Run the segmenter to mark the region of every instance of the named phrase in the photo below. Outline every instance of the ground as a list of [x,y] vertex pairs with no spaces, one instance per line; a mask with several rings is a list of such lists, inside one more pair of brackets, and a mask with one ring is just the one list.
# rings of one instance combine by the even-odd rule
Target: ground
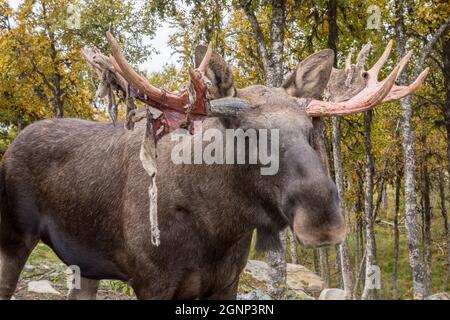
[[[67,293],[66,276],[65,272],[67,267],[58,258],[49,247],[40,242],[29,258],[23,271],[18,285],[14,297],[21,300],[61,300],[66,298]],[[135,299],[131,289],[127,284],[120,281],[101,281],[97,297],[100,300],[128,300]],[[55,289],[62,295],[33,293],[27,290],[29,281],[48,280],[52,282]]]

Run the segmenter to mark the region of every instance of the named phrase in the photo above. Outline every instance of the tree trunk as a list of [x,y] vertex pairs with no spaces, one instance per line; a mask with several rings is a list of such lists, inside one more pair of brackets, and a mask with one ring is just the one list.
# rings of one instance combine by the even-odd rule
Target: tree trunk
[[356,271],[356,277],[355,284],[353,290],[354,295],[353,298],[355,301],[357,298],[357,294],[359,290],[360,280],[362,278],[364,270],[366,257],[366,251],[364,250],[359,267]]
[[388,212],[389,203],[388,202],[387,184],[384,184],[384,186],[382,192],[382,201],[381,206],[384,212]]
[[392,299],[397,301],[398,297],[397,279],[398,273],[398,268],[399,246],[399,224],[398,226],[399,221],[400,199],[401,183],[400,172],[397,173],[395,184],[395,200],[394,223],[394,247],[393,262],[392,285]]
[[53,107],[53,111],[54,117],[59,118],[63,118],[64,114],[62,94],[61,83],[61,77],[58,73],[54,78],[55,79],[54,90]]
[[375,299],[375,290],[371,285],[372,283],[371,276],[373,269],[372,269],[376,264],[376,246],[373,225],[373,188],[373,159],[371,141],[371,131],[372,111],[367,111],[364,115],[364,135],[365,141],[364,145],[365,157],[365,180],[366,184],[365,193],[365,217],[366,249],[366,264],[364,288],[362,296],[362,300],[370,300]]
[[[250,23],[258,45],[258,52],[262,59],[267,81],[267,85],[273,87],[280,87],[283,81],[283,61],[284,45],[285,23],[285,0],[272,0],[272,16],[270,28],[270,50],[267,48],[262,30],[255,13],[251,6],[251,2],[247,1],[239,1],[239,5],[244,11]],[[278,299],[283,297],[286,289],[286,237],[283,233],[280,237],[283,244],[281,249],[277,251],[272,251],[268,252],[267,257],[268,263],[271,270],[272,285],[271,286],[273,290],[272,295]]]
[[320,266],[321,270],[321,274],[320,274],[325,284],[326,289],[327,288],[331,288],[331,278],[329,260],[329,253],[328,248],[320,248],[319,251]]
[[[412,112],[412,107],[411,96],[407,96],[400,101],[402,112],[402,134],[403,136],[402,143],[404,159],[404,172],[405,224],[408,244],[409,262],[412,273],[413,281],[413,297],[416,299],[424,299],[425,295],[425,278],[423,269],[419,242],[419,238],[417,233],[416,208],[415,175],[414,140],[414,133],[411,122]],[[403,21],[403,17],[406,13],[403,7],[403,0],[395,0],[397,22],[395,24],[395,29],[397,41],[397,55],[399,59],[405,55],[406,51],[406,34]],[[407,85],[407,80],[406,73],[402,73],[399,77],[399,81],[401,85]]]
[[423,213],[423,222],[424,234],[423,238],[424,244],[424,250],[425,272],[425,294],[428,296],[431,292],[431,285],[432,259],[431,226],[431,216],[430,193],[430,179],[428,170],[427,165],[427,156],[425,156],[422,163],[422,169],[424,182],[423,195],[424,204]]
[[335,264],[336,276],[338,279],[338,288],[339,288],[343,289],[343,285],[342,272],[341,260],[340,245],[335,245],[334,250],[335,248]]
[[22,131],[24,126],[23,123],[23,118],[21,113],[19,113],[19,115],[17,117],[17,134],[18,134]]
[[382,205],[384,194],[383,195],[385,187],[387,178],[384,173],[386,169],[385,167],[380,181],[379,182],[379,187],[377,192],[378,196],[373,210],[373,220],[376,220],[379,210]]
[[[53,113],[54,117],[58,118],[62,118],[64,116],[64,112],[63,105],[64,105],[62,83],[63,79],[63,75],[59,71],[61,64],[61,62],[58,57],[57,42],[53,26],[47,24],[47,30],[45,30],[47,34],[48,38],[50,42],[50,56],[53,70],[53,74],[52,79],[47,81],[53,83],[52,88],[53,97],[52,101],[53,105]],[[46,4],[42,2],[42,7],[43,13],[46,17],[47,13]]]
[[364,204],[363,196],[364,194],[364,182],[362,170],[360,163],[359,165],[358,163],[356,172],[357,176],[357,186],[358,184],[357,201],[355,207],[355,223],[356,233],[355,235],[356,239],[355,243],[356,243],[355,267],[359,266],[359,261],[363,260],[364,250],[364,224],[363,220]]
[[313,142],[312,140],[313,147],[317,153],[325,171],[330,176],[330,169],[328,159],[327,149],[325,144],[324,131],[324,121],[320,118],[312,118],[313,128]]
[[[335,181],[339,197],[340,209],[345,218],[345,203],[343,182],[344,180],[342,166],[340,142],[341,140],[339,121],[339,117],[333,117],[332,122],[332,140]],[[340,281],[342,278],[342,284],[345,291],[345,296],[348,301],[353,298],[353,289],[352,278],[348,248],[347,238],[337,249],[337,255],[340,260],[337,264],[340,268],[338,273]],[[328,47],[334,51],[335,58],[334,62],[335,68],[337,65],[337,48],[338,36],[337,13],[337,0],[330,0],[327,7],[329,28],[328,37]]]
[[[272,17],[270,33],[271,47],[269,55],[269,61],[266,72],[267,76],[267,86],[277,87],[281,86],[283,79],[283,63],[285,20],[285,0],[278,1],[274,0],[272,2]],[[286,236],[280,235],[283,245],[281,250],[270,252],[268,255],[268,263],[272,270],[272,280],[276,298],[282,298],[286,289]]]
[[245,13],[248,19],[254,35],[255,39],[257,43],[257,48],[258,54],[261,58],[263,67],[265,72],[266,79],[267,83],[269,81],[268,72],[270,68],[270,52],[267,50],[263,33],[260,25],[257,19],[256,15],[251,7],[251,1],[240,0],[239,5]]
[[[443,70],[445,88],[446,96],[444,107],[444,115],[447,137],[447,171],[450,176],[450,38],[448,37],[443,43],[442,58],[444,67]],[[449,281],[450,275],[450,241],[448,233],[448,226],[447,213],[445,205],[445,194],[444,192],[445,188],[441,187],[444,189],[441,191],[441,212],[443,215],[445,223],[445,228],[447,239],[447,247],[448,261],[447,278],[446,285],[448,291],[450,287]],[[442,172],[439,173],[443,181]],[[449,181],[450,184],[450,178]]]
[[283,299],[286,289],[286,266],[287,268],[286,259],[286,232],[284,231],[279,234],[282,246],[280,250],[273,251],[269,250],[267,254],[268,265],[270,266],[269,270],[269,274],[271,279],[271,283],[269,287],[269,294],[276,299]]
[[446,205],[445,186],[444,176],[441,170],[439,170],[439,190],[440,198],[441,214],[443,219],[444,225],[444,229],[447,247],[447,269],[446,276],[444,282],[444,286],[443,290],[446,291],[450,290],[450,282],[449,284],[450,276],[450,240],[447,209]]
[[284,74],[283,69],[283,63],[285,22],[285,0],[272,0],[272,16],[270,32],[271,47],[269,63],[269,68],[267,71],[268,86],[278,87],[282,86]]
[[[325,144],[324,133],[324,121],[320,118],[312,118],[313,124],[313,147],[316,151],[319,157],[323,167],[327,174],[330,175],[330,170],[327,151]],[[323,279],[325,283],[325,286],[329,288],[331,285],[331,281],[329,264],[328,253],[327,249],[321,248],[318,249],[319,253],[320,267],[320,274]]]
[[337,0],[329,0],[328,3],[327,10],[329,29],[327,43],[328,41],[328,47],[334,51],[335,55],[335,67],[337,62],[336,56],[337,58],[337,49],[338,35],[337,14]]
[[296,237],[291,230],[288,230],[287,232],[287,236],[289,240],[289,245],[290,253],[291,263],[296,264],[298,264],[298,260],[297,247]]
[[[332,120],[332,137],[333,153],[335,176],[335,180],[339,198],[340,208],[341,211],[344,215],[345,220],[345,203],[343,181],[343,175],[341,153],[340,144],[341,136],[340,138],[339,118],[335,117]],[[345,291],[345,296],[347,300],[352,299],[353,295],[352,289],[353,291],[352,277],[349,256],[347,238],[339,247],[339,252],[341,272],[342,276],[343,287]]]
[[319,249],[313,249],[313,254],[314,270],[315,274],[320,275],[321,273],[320,268],[320,264]]

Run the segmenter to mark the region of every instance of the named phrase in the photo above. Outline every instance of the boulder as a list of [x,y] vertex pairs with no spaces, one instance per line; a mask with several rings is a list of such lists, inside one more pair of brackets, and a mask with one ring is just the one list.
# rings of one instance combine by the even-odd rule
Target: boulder
[[444,292],[440,292],[442,293],[437,293],[429,296],[425,299],[427,300],[450,300],[450,293]]
[[[309,300],[314,299],[310,294],[318,294],[322,289],[324,284],[322,279],[304,266],[287,263],[287,299],[304,300]],[[266,290],[271,280],[269,274],[269,268],[268,264],[262,261],[254,260],[249,260],[244,271],[245,275],[251,277],[264,285],[263,291]]]
[[37,281],[30,281],[28,284],[28,291],[31,292],[45,294],[53,294],[58,295],[62,294],[55,289],[54,289],[51,282],[47,280],[41,280]]
[[285,299],[288,300],[315,300],[315,298],[302,290],[293,290],[288,288],[285,294]]
[[301,265],[287,263],[287,283],[288,287],[294,290],[301,290],[310,293],[319,293],[323,289],[324,285],[322,278],[311,271],[307,268]]
[[325,289],[321,292],[319,297],[318,300],[345,300],[345,291],[341,289],[333,288],[328,288],[326,289]]
[[256,288],[247,293],[243,294],[239,294],[237,297],[238,300],[273,300],[267,293],[262,290],[258,288]]

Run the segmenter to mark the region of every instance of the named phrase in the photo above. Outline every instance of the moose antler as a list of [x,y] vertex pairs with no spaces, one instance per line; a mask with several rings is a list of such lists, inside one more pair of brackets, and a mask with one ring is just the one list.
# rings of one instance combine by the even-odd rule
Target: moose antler
[[[398,86],[394,83],[411,57],[412,51],[408,52],[401,60],[385,80],[378,82],[378,75],[382,67],[386,61],[392,48],[392,39],[388,44],[384,52],[379,59],[370,70],[363,72],[366,85],[359,93],[347,100],[340,102],[330,102],[317,100],[313,100],[306,106],[305,110],[309,115],[313,117],[346,115],[366,111],[381,103],[399,99],[414,92],[422,83],[428,74],[429,68],[426,68],[410,86]],[[357,67],[362,67],[364,65],[368,52],[370,48],[370,44],[363,47],[358,55],[357,62]],[[346,58],[345,70],[346,74],[351,68],[351,54]]]
[[191,114],[207,115],[206,99],[207,85],[204,79],[206,71],[212,52],[212,46],[209,45],[208,50],[198,69],[189,69],[191,79],[190,88],[179,95],[159,89],[148,83],[146,79],[139,75],[129,64],[123,55],[119,47],[117,42],[110,32],[107,32],[107,38],[111,47],[113,58],[110,59],[112,63],[127,82],[136,90],[138,95],[144,95],[145,99],[148,104],[157,108],[167,108],[184,113],[190,108]]
[[[135,117],[133,97],[152,107],[159,109],[163,113],[153,120],[155,131],[162,126],[166,129],[171,128],[178,128],[182,126],[190,126],[192,120],[200,120],[208,116],[231,116],[248,111],[249,107],[244,100],[227,98],[210,100],[208,94],[209,81],[205,75],[212,55],[212,46],[209,45],[206,53],[198,68],[189,70],[190,80],[185,90],[180,94],[172,93],[156,88],[149,83],[130,66],[119,47],[118,43],[111,33],[107,31],[107,38],[112,50],[112,56],[107,57],[96,48],[83,50],[83,56],[93,69],[103,80],[96,95],[109,97],[113,94],[106,95],[106,91],[110,93],[112,87],[124,93],[127,104],[127,129],[133,129],[132,118]],[[105,86],[107,90],[103,90]]]

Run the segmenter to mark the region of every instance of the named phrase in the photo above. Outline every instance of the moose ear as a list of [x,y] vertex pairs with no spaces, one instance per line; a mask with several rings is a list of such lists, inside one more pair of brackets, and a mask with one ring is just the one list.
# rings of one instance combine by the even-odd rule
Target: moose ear
[[[227,97],[234,97],[236,93],[233,80],[232,69],[218,53],[213,52],[210,62],[209,62],[206,76],[211,82],[211,86],[209,87],[209,91],[213,99],[217,99]],[[195,66],[198,67],[207,51],[207,47],[202,45],[196,47],[195,52]]]
[[308,98],[318,98],[322,94],[326,87],[331,73],[334,61],[334,52],[330,49],[325,49],[311,55],[301,62],[296,69],[284,82],[282,86],[289,95],[297,97]]

